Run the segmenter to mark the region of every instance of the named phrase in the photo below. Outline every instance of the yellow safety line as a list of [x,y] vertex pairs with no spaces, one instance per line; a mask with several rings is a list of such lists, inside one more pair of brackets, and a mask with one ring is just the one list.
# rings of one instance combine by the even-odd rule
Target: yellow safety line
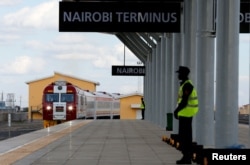
[[0,164],[3,165],[9,165],[17,161],[34,152],[49,144],[58,139],[72,132],[78,128],[92,121],[93,120],[86,120],[86,121],[66,128],[60,131],[47,136],[41,138],[35,141],[22,146],[16,149],[6,153],[0,156]]

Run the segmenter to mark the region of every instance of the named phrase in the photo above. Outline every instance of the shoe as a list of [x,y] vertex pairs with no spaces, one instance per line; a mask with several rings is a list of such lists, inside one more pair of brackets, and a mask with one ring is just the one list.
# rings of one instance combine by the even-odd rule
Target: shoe
[[192,160],[179,159],[181,160],[176,161],[176,164],[192,164],[191,161]]

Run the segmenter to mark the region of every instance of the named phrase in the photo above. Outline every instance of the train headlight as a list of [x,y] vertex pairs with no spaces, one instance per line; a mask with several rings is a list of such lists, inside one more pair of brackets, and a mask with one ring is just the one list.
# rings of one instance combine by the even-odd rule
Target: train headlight
[[68,105],[68,110],[71,110],[69,111],[73,110],[73,106],[71,104],[69,107]]
[[51,106],[47,106],[46,109],[47,110],[51,110],[53,108]]

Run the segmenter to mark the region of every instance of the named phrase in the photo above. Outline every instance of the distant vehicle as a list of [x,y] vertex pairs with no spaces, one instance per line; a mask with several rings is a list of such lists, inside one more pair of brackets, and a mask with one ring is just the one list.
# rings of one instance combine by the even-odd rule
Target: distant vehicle
[[113,95],[105,92],[93,92],[86,90],[84,90],[68,82],[64,81],[57,81],[50,84],[44,88],[42,100],[42,110],[43,115],[44,127],[47,127],[58,124],[68,121],[78,119],[89,119],[108,118],[112,119],[113,118],[120,118],[120,100],[115,98]]
[[6,108],[5,101],[0,101],[0,109],[5,109]]

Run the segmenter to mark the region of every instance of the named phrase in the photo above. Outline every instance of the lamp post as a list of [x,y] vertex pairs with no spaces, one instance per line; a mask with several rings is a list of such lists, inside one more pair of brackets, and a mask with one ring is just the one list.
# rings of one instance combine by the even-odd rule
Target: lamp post
[[[141,79],[139,75],[138,78],[138,92],[141,93]],[[138,60],[137,65],[139,65],[139,66],[143,64],[140,60],[139,62]]]

